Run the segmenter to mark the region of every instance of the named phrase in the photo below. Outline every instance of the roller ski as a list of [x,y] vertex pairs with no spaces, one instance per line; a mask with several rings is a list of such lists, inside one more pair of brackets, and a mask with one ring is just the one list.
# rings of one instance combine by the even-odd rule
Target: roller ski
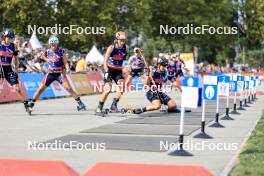
[[138,108],[136,109],[132,109],[132,113],[135,114],[140,114],[147,111],[142,110],[144,109],[142,108]]
[[120,111],[117,107],[117,104],[119,100],[118,100],[115,98],[110,108],[111,109],[105,109],[105,111],[107,114],[110,113],[120,113],[124,114],[129,110],[124,108],[123,107]]
[[106,114],[113,113],[121,113],[121,110],[116,109],[112,110],[112,109],[107,108],[103,110]]
[[119,110],[112,110],[107,108],[107,109],[104,110],[105,114],[114,113],[119,113],[124,114],[129,113],[133,113],[133,110],[128,108],[123,108]]
[[95,115],[98,116],[104,117],[109,113],[107,112],[106,111],[101,109],[98,107],[95,111]]
[[133,110],[129,108],[123,108],[120,110],[121,114],[126,114],[127,113],[132,114],[133,112]]

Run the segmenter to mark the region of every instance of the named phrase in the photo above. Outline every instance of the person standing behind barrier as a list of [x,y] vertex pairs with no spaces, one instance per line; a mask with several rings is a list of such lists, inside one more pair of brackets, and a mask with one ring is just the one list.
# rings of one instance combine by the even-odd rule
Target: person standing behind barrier
[[78,72],[86,72],[87,70],[87,63],[84,57],[82,57],[77,63],[75,71]]
[[73,90],[67,79],[66,75],[64,71],[64,66],[66,69],[66,73],[70,73],[70,70],[66,55],[64,51],[65,50],[60,49],[59,46],[59,39],[55,36],[51,36],[48,42],[50,46],[50,49],[46,50],[43,54],[43,58],[47,63],[48,61],[48,72],[45,76],[40,86],[36,92],[35,93],[32,100],[29,104],[30,107],[33,108],[34,104],[41,94],[52,82],[56,81],[63,85],[63,86],[71,95],[76,100],[78,104],[77,109],[81,110],[85,109],[85,105],[82,102],[80,98]]
[[134,55],[129,58],[128,63],[126,66],[127,68],[126,72],[128,72],[129,73],[127,78],[126,81],[125,85],[128,86],[129,86],[129,85],[133,79],[133,78],[137,77],[141,77],[142,76],[144,72],[144,68],[145,66],[140,54],[140,48],[134,48]]
[[[123,61],[127,59],[129,49],[127,45],[125,43],[127,39],[127,35],[125,32],[121,31],[116,33],[114,43],[108,47],[104,58],[104,91],[100,99],[99,104],[96,110],[96,113],[102,113],[103,107],[105,102],[107,98],[110,93],[112,86],[112,81],[114,81],[117,85],[122,86],[122,89],[124,88],[124,80],[122,68],[123,64]],[[117,106],[117,104],[119,100],[123,93],[123,92],[124,91],[119,89],[116,93],[116,97],[113,101],[110,109],[113,111],[118,111]]]
[[176,56],[175,62],[177,70],[176,74],[176,78],[179,77],[185,76],[184,75],[182,70],[182,66],[186,64],[184,62],[180,57],[180,53],[178,52],[177,51]]
[[4,29],[4,31],[2,32],[0,48],[0,80],[2,83],[3,79],[5,79],[19,95],[21,99],[22,99],[26,110],[27,110],[28,105],[28,101],[25,95],[22,93],[21,88],[19,84],[17,70],[19,63],[18,56],[17,58],[18,52],[14,43],[12,43],[12,39],[13,39],[15,35],[13,31],[10,29]]
[[168,65],[167,69],[168,75],[168,79],[172,84],[175,80],[176,82],[176,73],[177,69],[176,64],[174,60],[174,58],[169,58],[168,61]]
[[177,67],[175,62],[175,58],[173,57],[169,59],[168,60],[168,65],[167,69],[168,77],[168,82],[169,80],[171,84],[171,88],[173,88],[173,87],[178,89],[181,93],[182,90],[181,87],[179,83],[179,79],[178,81],[176,75],[177,71]]

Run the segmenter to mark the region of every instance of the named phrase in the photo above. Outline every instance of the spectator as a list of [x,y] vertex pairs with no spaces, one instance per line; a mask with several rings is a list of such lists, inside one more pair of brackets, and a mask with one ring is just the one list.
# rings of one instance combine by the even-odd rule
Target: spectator
[[24,58],[24,62],[23,60],[22,63],[26,68],[27,69],[23,71],[34,72],[38,72],[38,69],[34,66],[35,62],[34,64],[33,52],[32,47],[30,43],[26,41],[26,42],[23,43],[22,46],[23,49],[21,51]]
[[19,71],[25,71],[27,69],[24,62],[25,62],[24,52],[25,50],[23,46],[22,45],[22,40],[20,38],[16,38],[15,41],[16,46],[18,51],[18,57],[20,62],[19,65]]
[[76,72],[86,72],[87,70],[87,63],[85,59],[86,58],[81,58],[77,63],[76,68]]
[[70,66],[71,73],[72,72],[76,72],[76,69],[77,61],[76,57],[73,57],[69,64]]
[[91,70],[94,71],[98,71],[98,66],[95,62],[91,67]]

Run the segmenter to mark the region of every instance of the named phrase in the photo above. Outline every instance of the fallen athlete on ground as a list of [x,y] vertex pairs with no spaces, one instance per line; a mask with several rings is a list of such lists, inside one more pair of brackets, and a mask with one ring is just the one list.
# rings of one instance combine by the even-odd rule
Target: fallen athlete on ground
[[148,85],[149,89],[146,94],[147,99],[149,100],[151,104],[147,105],[146,107],[135,109],[133,109],[133,113],[138,114],[149,111],[154,111],[160,109],[162,104],[166,105],[168,108],[168,112],[175,112],[177,113],[181,111],[177,108],[177,106],[176,101],[172,99],[166,94],[164,93],[162,89],[162,85],[166,82],[168,78],[167,76],[167,72],[166,68],[168,64],[168,62],[166,58],[159,58],[157,62],[156,69],[153,68],[149,68],[150,72],[147,76],[142,77],[141,81],[146,85]]

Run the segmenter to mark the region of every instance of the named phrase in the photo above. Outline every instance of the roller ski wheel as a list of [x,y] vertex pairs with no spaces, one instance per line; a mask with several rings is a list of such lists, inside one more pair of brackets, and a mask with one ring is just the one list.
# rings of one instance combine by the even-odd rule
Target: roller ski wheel
[[30,117],[32,114],[32,109],[30,108],[28,108],[28,111],[27,111]]
[[107,110],[106,108],[103,112],[106,114],[110,114],[108,113],[113,112],[111,110],[107,108]]
[[107,113],[105,114],[114,113],[119,113],[122,112],[117,109],[114,109],[114,110],[106,108],[104,111]]
[[24,102],[24,107],[27,113],[31,116],[32,109],[30,105],[31,104],[25,103]]
[[128,113],[132,114],[130,113],[134,113],[133,112],[131,109],[127,109],[123,108],[119,111],[123,114]]
[[143,112],[142,108],[137,108],[139,109],[135,109],[131,110],[131,113],[135,114],[139,114],[143,113]]
[[98,116],[105,117],[106,115],[106,113],[104,112],[95,112],[95,115]]
[[26,111],[29,115],[30,117],[32,114],[32,110],[28,105],[26,108]]
[[95,112],[95,115],[98,116],[105,117],[107,113],[105,110],[100,110],[102,109],[97,108]]
[[83,104],[77,106],[77,111],[81,111],[82,110],[86,111],[86,106]]

